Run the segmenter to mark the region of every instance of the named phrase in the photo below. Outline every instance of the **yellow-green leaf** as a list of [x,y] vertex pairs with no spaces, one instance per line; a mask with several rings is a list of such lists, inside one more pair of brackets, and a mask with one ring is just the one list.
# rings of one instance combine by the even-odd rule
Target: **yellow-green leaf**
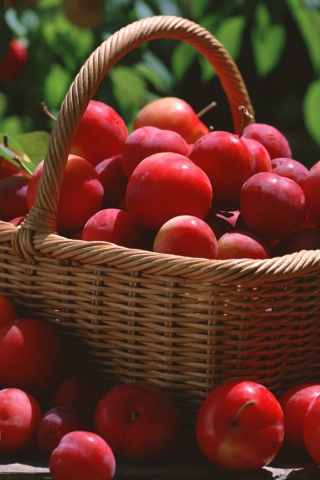
[[35,131],[29,133],[21,134],[16,136],[15,140],[19,143],[30,160],[30,162],[23,159],[22,161],[25,167],[27,167],[32,173],[36,167],[44,158],[47,152],[50,135],[48,132],[42,131]]
[[0,133],[1,142],[0,143],[0,157],[5,159],[17,167],[23,169],[29,173],[32,173],[29,167],[29,160],[25,154],[22,146],[12,137],[4,133]]

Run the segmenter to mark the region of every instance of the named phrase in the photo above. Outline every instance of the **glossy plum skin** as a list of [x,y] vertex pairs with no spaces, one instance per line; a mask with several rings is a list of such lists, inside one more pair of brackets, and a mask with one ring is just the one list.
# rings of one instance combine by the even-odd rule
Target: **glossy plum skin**
[[283,157],[292,158],[292,153],[291,148],[287,139],[277,128],[272,125],[267,124],[263,123],[253,123],[246,126],[243,131],[242,137],[249,138],[256,140],[262,144],[267,150],[270,156],[271,160],[275,158]]
[[63,379],[67,365],[67,360],[65,348],[61,338],[51,325],[42,320],[34,318],[18,318],[18,319],[4,325],[0,330],[0,385],[2,388],[11,387],[21,388],[33,394],[42,394],[54,388]]
[[263,240],[253,233],[240,230],[234,230],[223,235],[218,241],[218,247],[217,258],[220,259],[244,258],[261,259],[270,258],[271,254],[268,246]]
[[121,116],[110,106],[100,101],[91,100],[80,122],[71,146],[70,153],[84,158],[90,163],[95,166],[105,159],[121,153],[125,142],[128,135],[128,131],[125,123]]
[[300,455],[302,456],[306,454],[306,448],[303,436],[303,425],[305,416],[308,409],[314,398],[320,394],[320,385],[316,383],[303,383],[286,389],[279,397],[279,402],[283,411],[285,432],[284,443],[283,447],[286,452],[292,455]]
[[210,181],[206,174],[201,169],[185,156],[176,153],[164,152],[149,156],[140,162],[132,174],[129,180],[126,195],[126,203],[127,209],[137,224],[144,229],[158,231],[163,224],[171,218],[180,215],[192,215],[204,220],[210,209],[212,198],[212,189]]
[[119,384],[107,391],[98,402],[94,415],[94,429],[109,445],[117,458],[128,459],[140,462],[150,462],[164,458],[171,453],[176,443],[180,430],[180,413],[176,404],[169,394],[158,387],[144,382],[131,382],[123,384]]
[[122,160],[122,155],[117,155],[106,159],[99,163],[95,168],[99,176],[99,178],[104,190],[104,194],[102,202],[101,209],[110,208],[118,208],[125,197],[128,179],[123,169]]
[[271,162],[272,168],[272,172],[285,177],[290,178],[298,183],[302,187],[304,181],[308,174],[309,170],[307,167],[300,162],[291,158],[279,157],[281,158],[274,158]]
[[128,137],[126,141],[121,155],[123,168],[128,178],[129,178],[134,170],[141,160],[155,153],[168,152],[172,152],[187,156],[189,151],[189,148],[187,143],[181,135],[176,132],[170,130],[166,130],[151,126],[146,126],[134,130]]
[[[20,176],[25,176],[29,178],[30,174],[25,171],[21,169],[4,158],[0,158],[1,162],[0,163],[0,180],[1,180],[8,177],[17,175]],[[0,143],[0,145],[4,145],[2,144]]]
[[225,131],[213,131],[200,138],[194,145],[188,157],[205,172],[209,178],[212,186],[213,195],[212,204],[212,208],[218,210],[236,210],[239,206],[239,198],[241,187],[246,180],[251,177],[254,172],[254,160],[248,148],[243,140],[236,135]]
[[130,214],[128,212],[115,208],[110,208],[101,210],[94,214],[85,224],[82,233],[82,239],[88,241],[103,241],[113,243],[117,245],[129,248],[139,248],[142,244],[142,240],[140,230]]
[[51,402],[51,407],[60,406],[64,406],[74,410],[78,411],[81,416],[91,423],[92,421],[94,410],[98,401],[105,392],[105,386],[95,378],[88,374],[74,374],[63,380],[52,393]]
[[134,121],[133,130],[146,126],[153,126],[162,129],[175,131],[181,135],[188,144],[192,144],[205,134],[209,132],[209,129],[197,115],[193,108],[185,100],[175,97],[164,97],[150,102],[139,111]]
[[303,250],[315,250],[320,249],[320,233],[319,229],[314,228],[310,227],[300,228],[293,232],[289,235],[280,240],[277,244],[274,249],[273,256],[282,256],[287,254],[291,254]]
[[72,431],[82,430],[86,428],[87,424],[79,412],[69,407],[63,406],[56,406],[46,411],[38,421],[35,433],[35,439],[37,448],[44,456],[49,457],[52,452],[58,445],[63,436]]
[[253,157],[254,161],[254,173],[258,173],[264,171],[272,171],[272,165],[271,161],[270,156],[266,148],[258,141],[251,138],[241,137],[246,144]]
[[314,462],[318,465],[320,465],[320,450],[319,446],[320,442],[320,432],[319,428],[320,416],[320,396],[319,394],[314,397],[307,410],[303,422],[303,440],[307,451],[310,456]]
[[18,312],[16,307],[9,297],[3,294],[0,294],[0,328],[5,325],[17,319],[18,317]]
[[305,199],[304,194],[300,186],[295,182],[288,178],[280,176],[271,172],[261,172],[254,175],[243,185],[240,195],[240,211],[247,228],[263,238],[269,240],[278,240],[288,235],[296,229],[305,216]]
[[276,457],[282,446],[284,434],[283,414],[278,401],[272,393],[264,386],[250,381],[229,381],[214,388],[204,401],[200,407],[196,421],[196,436],[198,445],[205,456],[216,466],[230,470],[246,472],[255,470],[267,465]]
[[49,459],[49,469],[53,480],[110,480],[114,477],[116,468],[116,462],[112,451],[107,443],[98,435],[89,431],[78,430],[70,432],[63,436],[58,446],[52,452]]
[[210,213],[206,216],[205,221],[207,223],[214,233],[217,239],[217,240],[224,234],[233,230],[234,229],[234,225],[226,218],[214,212],[208,212]]
[[0,456],[8,455],[24,451],[30,445],[34,438],[35,434],[36,426],[41,416],[41,411],[39,403],[34,396],[27,392],[17,388],[10,387],[0,390],[0,429],[1,433],[0,452]]
[[218,245],[216,237],[212,230],[205,221],[193,216],[187,215],[181,215],[168,220],[159,230],[155,238],[153,246],[153,251],[160,253],[165,253],[193,257],[215,259],[217,255]]
[[24,216],[28,213],[27,195],[27,191],[29,182],[29,178],[22,176],[14,175],[0,180],[0,220],[9,221],[17,217]]
[[[101,208],[104,194],[104,190],[98,175],[95,169],[88,161],[81,157],[69,154],[65,169],[59,197],[57,213],[58,217],[58,233],[68,236],[73,233],[81,229],[89,218]],[[35,170],[29,182],[27,192],[27,204],[29,209],[35,204],[38,188],[44,165],[42,160]]]

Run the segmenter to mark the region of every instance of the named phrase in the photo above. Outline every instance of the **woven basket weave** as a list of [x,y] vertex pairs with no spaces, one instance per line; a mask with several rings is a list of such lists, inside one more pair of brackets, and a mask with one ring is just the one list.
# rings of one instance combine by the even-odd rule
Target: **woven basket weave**
[[52,133],[36,203],[21,226],[17,227],[0,221],[0,290],[31,314],[47,320],[57,328],[67,343],[75,366],[80,371],[91,371],[110,384],[135,380],[149,381],[165,389],[175,397],[181,408],[186,425],[192,427],[197,409],[204,398],[215,385],[233,378],[245,378],[261,382],[277,394],[285,388],[303,381],[314,381],[320,368],[320,251],[306,251],[267,260],[209,260],[158,254],[140,250],[133,250],[102,242],[86,242],[64,238],[56,234],[59,191],[70,146],[79,121],[102,79],[111,67],[129,51],[148,41],[166,37],[191,43],[211,64],[219,78],[228,100],[236,132],[242,120],[237,107],[244,105],[253,115],[253,110],[242,78],[235,64],[221,44],[205,29],[189,20],[170,16],[155,16],[130,24],[114,34],[92,53],[75,79],[62,105]]

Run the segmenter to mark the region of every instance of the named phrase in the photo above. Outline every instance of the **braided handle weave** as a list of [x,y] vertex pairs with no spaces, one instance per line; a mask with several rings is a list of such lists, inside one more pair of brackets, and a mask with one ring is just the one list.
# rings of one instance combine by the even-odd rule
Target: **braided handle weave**
[[154,16],[137,21],[121,29],[106,40],[91,54],[74,80],[63,102],[52,132],[47,153],[44,164],[44,170],[39,186],[36,204],[31,209],[25,221],[15,234],[14,245],[19,254],[26,257],[28,251],[32,251],[32,232],[51,233],[56,232],[57,224],[57,206],[65,167],[75,132],[87,106],[104,76],[125,54],[146,42],[161,38],[171,38],[185,41],[195,47],[210,63],[216,71],[228,100],[233,120],[235,131],[239,131],[242,120],[241,114],[238,109],[240,105],[245,106],[253,116],[253,109],[242,77],[235,63],[223,46],[210,32],[192,21],[183,18],[172,16]]

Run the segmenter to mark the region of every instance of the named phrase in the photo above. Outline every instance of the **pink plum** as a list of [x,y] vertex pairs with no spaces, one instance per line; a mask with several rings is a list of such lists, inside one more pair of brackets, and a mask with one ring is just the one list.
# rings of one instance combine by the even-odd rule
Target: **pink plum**
[[217,240],[215,235],[210,227],[205,221],[193,216],[187,215],[181,215],[168,220],[159,230],[155,238],[153,246],[153,251],[160,253],[166,253],[185,256],[213,259],[217,256]]

